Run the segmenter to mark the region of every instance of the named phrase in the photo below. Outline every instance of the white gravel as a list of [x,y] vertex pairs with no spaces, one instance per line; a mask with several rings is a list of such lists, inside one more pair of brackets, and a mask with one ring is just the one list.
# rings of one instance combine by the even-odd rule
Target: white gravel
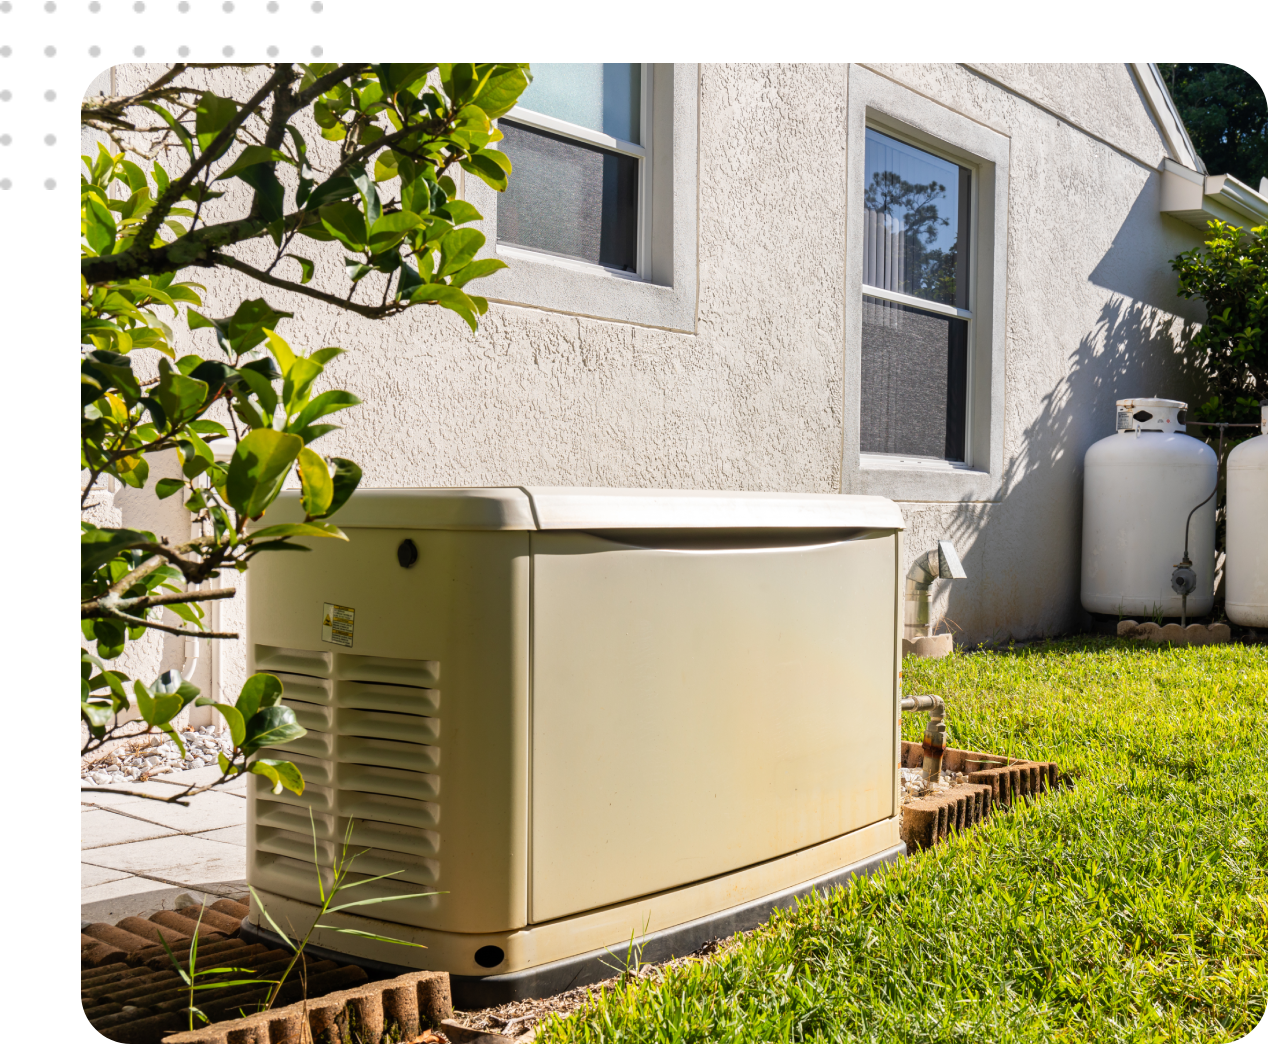
[[81,767],[81,780],[97,786],[133,782],[167,773],[200,768],[217,763],[217,754],[222,751],[228,755],[232,749],[232,741],[227,731],[218,735],[215,726],[205,726],[179,734],[186,749],[186,756],[182,758],[176,744],[165,735],[143,736],[115,749],[108,754]]
[[901,785],[898,803],[902,804],[913,799],[945,791],[953,787],[962,785],[968,782],[968,776],[963,773],[943,770],[938,781],[928,782],[924,779],[923,769],[902,767],[900,771],[901,775]]

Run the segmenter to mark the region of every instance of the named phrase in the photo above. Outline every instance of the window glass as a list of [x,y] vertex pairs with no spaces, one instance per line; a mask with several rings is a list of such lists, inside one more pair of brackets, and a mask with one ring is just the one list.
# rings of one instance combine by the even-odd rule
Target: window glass
[[533,81],[521,96],[518,104],[524,108],[640,145],[641,89],[641,63],[531,63]]
[[505,139],[498,145],[512,161],[514,173],[498,202],[498,240],[627,271],[636,270],[638,160],[504,119],[498,122]]
[[866,296],[862,301],[861,450],[866,453],[898,454],[962,462],[965,458],[968,344],[966,320],[937,314]]
[[865,159],[864,280],[865,284],[961,308],[968,308],[968,243],[970,170],[869,128],[866,132]]

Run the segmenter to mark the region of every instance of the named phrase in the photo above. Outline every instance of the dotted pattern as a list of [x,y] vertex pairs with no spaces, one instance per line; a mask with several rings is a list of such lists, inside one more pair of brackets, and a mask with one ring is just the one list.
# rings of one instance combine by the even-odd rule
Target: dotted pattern
[[120,65],[139,60],[163,63],[183,58],[202,63],[229,60],[256,62],[281,56],[299,61],[319,58],[325,53],[320,41],[330,20],[322,0],[42,0],[0,0],[0,201],[16,191],[51,191],[72,186],[70,149],[77,138],[78,85],[101,73],[104,65]]

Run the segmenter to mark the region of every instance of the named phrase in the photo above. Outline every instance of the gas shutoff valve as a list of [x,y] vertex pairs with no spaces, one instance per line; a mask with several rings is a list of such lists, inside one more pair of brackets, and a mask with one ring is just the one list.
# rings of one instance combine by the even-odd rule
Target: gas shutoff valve
[[1197,586],[1197,577],[1195,572],[1191,567],[1191,562],[1186,555],[1181,562],[1176,564],[1171,579],[1171,588],[1184,598],[1193,593]]

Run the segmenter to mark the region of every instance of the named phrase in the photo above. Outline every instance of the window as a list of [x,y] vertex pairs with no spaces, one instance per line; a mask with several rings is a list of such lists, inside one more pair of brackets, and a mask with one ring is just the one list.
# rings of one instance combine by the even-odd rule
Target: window
[[846,300],[842,490],[908,501],[988,501],[997,497],[1003,475],[1004,300],[1009,139],[1003,134],[855,64],[848,70]]
[[866,134],[864,209],[861,418],[861,452],[965,462],[969,325],[969,219],[972,171],[868,127]]
[[695,331],[697,274],[696,223],[698,66],[689,64],[621,63],[532,64],[533,79],[517,106],[497,122],[504,138],[498,144],[514,165],[506,192],[498,194],[474,178],[465,178],[463,193],[481,212],[487,242],[480,256],[501,258],[510,266],[481,281],[480,293],[491,300],[674,330]]
[[640,269],[639,223],[641,187],[648,158],[643,127],[643,66],[637,63],[534,64],[533,81],[514,110],[500,121],[504,149],[516,172],[499,204],[499,242],[517,245],[637,274]]

